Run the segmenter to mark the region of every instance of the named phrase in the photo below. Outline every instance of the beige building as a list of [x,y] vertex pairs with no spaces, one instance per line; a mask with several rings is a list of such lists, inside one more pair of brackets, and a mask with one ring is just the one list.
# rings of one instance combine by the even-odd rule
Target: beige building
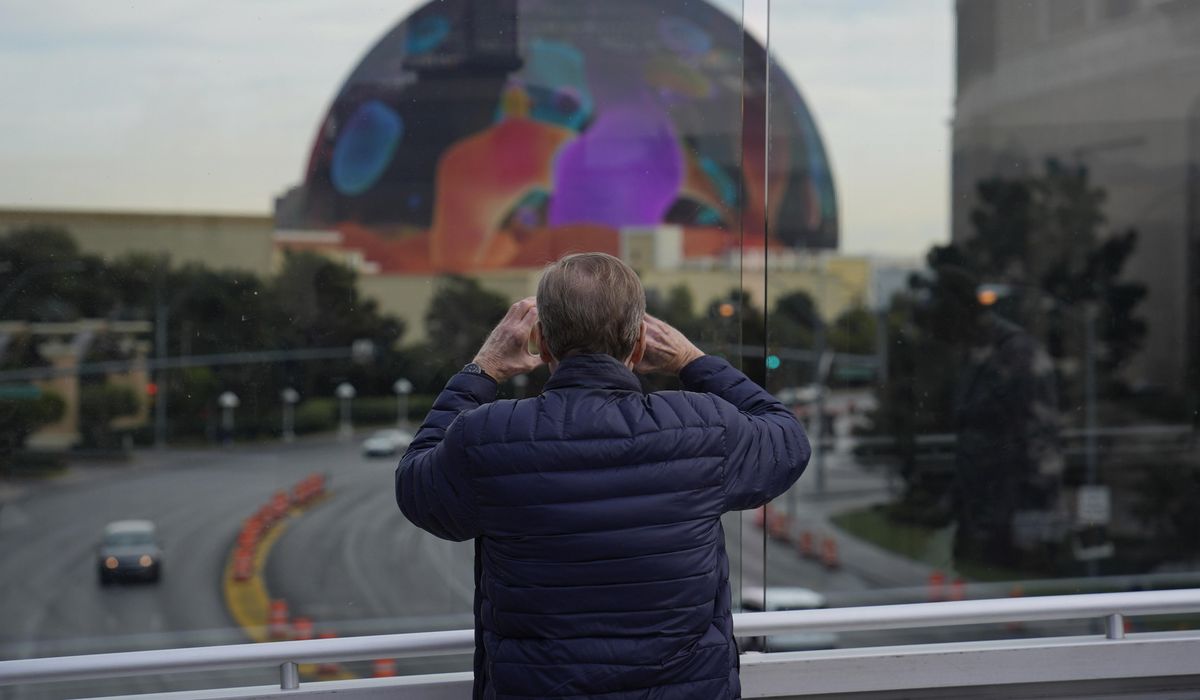
[[[798,290],[806,291],[814,298],[823,317],[831,320],[850,308],[867,304],[871,269],[868,259],[832,257],[825,261],[825,273],[820,269],[773,270],[767,275],[766,306],[770,309],[779,297]],[[378,300],[383,310],[404,319],[407,327],[405,342],[423,339],[424,313],[436,291],[437,275],[389,275],[360,278],[360,288],[368,295]],[[700,313],[712,300],[724,297],[741,283],[739,272],[730,269],[642,271],[641,275],[645,288],[665,293],[676,286],[684,286],[691,291],[695,313]],[[476,273],[473,277],[485,288],[512,300],[535,294],[541,268]],[[762,275],[746,275],[744,287],[756,306],[763,307]]]
[[80,375],[72,373],[85,357],[93,342],[101,335],[115,337],[118,345],[133,361],[130,371],[108,373],[105,379],[109,384],[130,387],[140,400],[136,414],[115,419],[112,427],[120,428],[143,425],[149,417],[149,402],[146,398],[149,378],[145,360],[151,347],[148,338],[152,331],[152,324],[144,321],[111,321],[90,319],[72,322],[52,323],[31,323],[16,321],[0,321],[0,349],[8,346],[15,336],[31,337],[37,353],[48,363],[48,367],[62,374],[29,382],[39,390],[55,394],[64,400],[63,418],[32,435],[29,442],[30,447],[58,449],[71,447],[80,438]]
[[254,215],[29,209],[0,208],[0,232],[31,226],[61,227],[71,233],[83,251],[110,259],[132,252],[168,255],[172,264],[197,263],[214,268],[236,268],[264,274],[271,270],[273,219],[266,215]]
[[[342,246],[337,231],[277,231],[270,216],[0,209],[0,232],[22,226],[57,226],[70,231],[85,251],[111,259],[129,253],[166,253],[174,264],[197,263],[214,268],[238,268],[268,275],[278,269],[287,248],[313,249],[357,270],[362,293],[379,301],[382,309],[405,320],[407,343],[424,339],[424,315],[436,290],[436,275],[377,275],[375,266],[359,252]],[[683,260],[680,232],[673,226],[629,229],[623,233],[622,255],[641,272],[646,287],[664,292],[681,285],[690,289],[697,312],[742,283],[757,306],[770,308],[779,297],[800,289],[812,295],[824,317],[830,320],[853,306],[872,304],[872,261],[863,257],[840,256],[835,253],[783,250],[721,259]],[[475,272],[473,276],[485,287],[513,300],[535,293],[540,267]]]

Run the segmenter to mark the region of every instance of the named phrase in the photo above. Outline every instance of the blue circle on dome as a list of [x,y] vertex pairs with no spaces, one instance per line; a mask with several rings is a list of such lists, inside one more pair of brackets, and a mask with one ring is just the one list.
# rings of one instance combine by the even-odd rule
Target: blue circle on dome
[[409,26],[406,41],[406,49],[409,55],[419,55],[430,52],[442,43],[449,34],[451,26],[449,20],[440,15],[428,15],[413,21]]
[[338,137],[332,156],[331,177],[334,185],[341,194],[352,196],[363,194],[375,184],[388,166],[403,135],[403,120],[394,110],[379,100],[371,100],[361,105],[348,120]]

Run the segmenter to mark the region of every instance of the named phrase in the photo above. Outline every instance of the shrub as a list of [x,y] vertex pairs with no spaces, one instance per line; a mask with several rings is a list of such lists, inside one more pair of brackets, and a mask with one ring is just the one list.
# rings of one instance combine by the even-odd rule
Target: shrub
[[111,431],[111,423],[114,418],[136,414],[140,407],[139,396],[130,386],[104,384],[81,386],[79,402],[80,430],[82,436],[83,444],[89,447],[112,447],[120,444],[120,437]]
[[9,454],[13,451],[23,447],[28,437],[39,429],[61,419],[65,411],[65,402],[57,394],[46,392],[35,398],[7,399],[0,399],[0,455]]
[[1159,461],[1145,467],[1142,477],[1135,486],[1136,499],[1133,508],[1134,513],[1152,532],[1154,546],[1176,557],[1184,558],[1200,556],[1200,540],[1196,536],[1200,531],[1200,472],[1200,461],[1177,459]]

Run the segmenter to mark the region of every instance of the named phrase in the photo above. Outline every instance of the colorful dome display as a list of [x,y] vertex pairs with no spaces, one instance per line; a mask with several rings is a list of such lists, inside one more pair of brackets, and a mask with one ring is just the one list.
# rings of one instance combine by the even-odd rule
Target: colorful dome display
[[[765,52],[728,16],[698,0],[606,0],[597,3],[554,0],[438,0],[422,6],[380,40],[348,77],[318,129],[304,183],[294,194],[285,227],[337,229],[342,246],[357,249],[381,272],[455,272],[539,265],[571,250],[618,251],[620,228],[676,224],[683,228],[684,257],[718,256],[737,246],[836,248],[838,234],[836,200],[825,151],[811,115],[795,86],[774,62],[770,79],[770,159],[764,163]],[[770,230],[764,241],[764,215]]]

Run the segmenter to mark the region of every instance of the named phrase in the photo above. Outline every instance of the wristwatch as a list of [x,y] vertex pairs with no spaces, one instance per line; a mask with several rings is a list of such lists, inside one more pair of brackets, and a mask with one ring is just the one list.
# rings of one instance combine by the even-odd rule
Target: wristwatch
[[481,366],[474,362],[470,362],[465,365],[460,372],[481,376],[494,381],[496,380],[486,373]]

